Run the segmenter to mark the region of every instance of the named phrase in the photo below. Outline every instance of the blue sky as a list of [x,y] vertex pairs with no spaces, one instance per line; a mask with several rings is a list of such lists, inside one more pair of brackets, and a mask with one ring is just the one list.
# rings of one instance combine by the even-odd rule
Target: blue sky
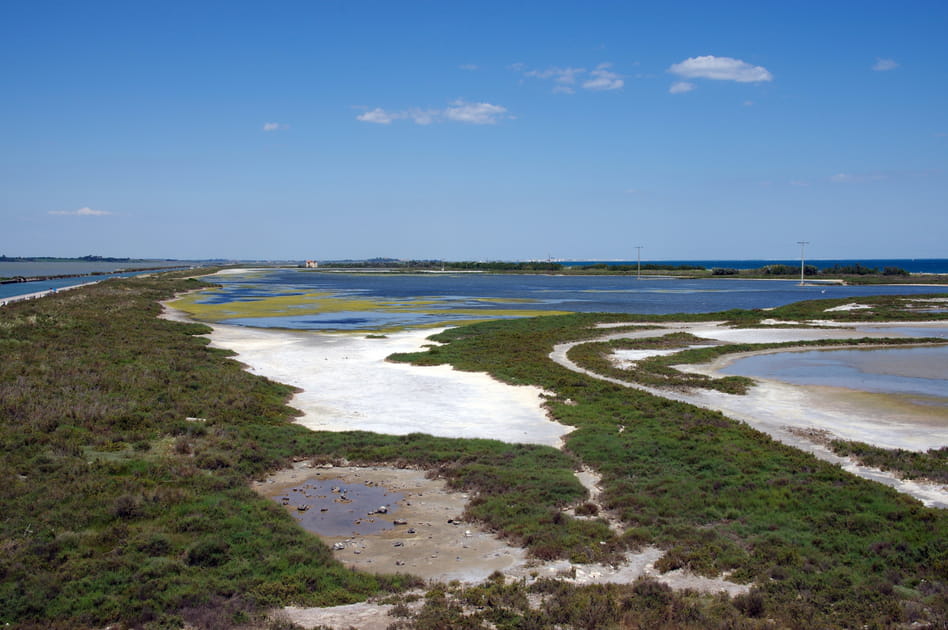
[[465,259],[633,259],[640,244],[643,259],[795,258],[804,239],[813,258],[948,257],[948,3],[938,2],[372,2],[30,2],[0,2],[0,253],[10,255],[98,255],[144,257],[270,259],[391,257]]

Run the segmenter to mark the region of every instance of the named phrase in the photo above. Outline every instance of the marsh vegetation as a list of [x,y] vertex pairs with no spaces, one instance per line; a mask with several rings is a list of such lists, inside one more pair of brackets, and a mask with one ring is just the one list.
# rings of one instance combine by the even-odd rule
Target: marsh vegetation
[[[948,532],[946,514],[812,458],[718,414],[584,377],[559,367],[547,358],[554,344],[593,338],[597,322],[632,322],[637,318],[612,315],[573,315],[491,322],[447,330],[436,338],[444,344],[397,360],[486,372],[507,383],[539,385],[550,392],[549,410],[558,421],[575,427],[565,450],[493,441],[369,434],[364,432],[316,433],[293,424],[288,387],[251,375],[223,351],[207,347],[206,326],[158,320],[159,301],[205,285],[169,276],[114,281],[0,309],[0,499],[4,508],[0,570],[0,622],[23,628],[133,627],[230,627],[262,623],[262,613],[272,606],[342,604],[422,585],[412,576],[360,574],[340,566],[326,547],[295,524],[283,509],[250,490],[248,483],[301,457],[423,467],[473,496],[465,518],[480,521],[539,558],[617,561],[625,550],[652,543],[667,550],[660,569],[684,568],[758,585],[749,595],[734,599],[670,591],[650,580],[623,587],[577,587],[555,582],[507,585],[497,579],[474,589],[432,588],[421,611],[398,619],[399,627],[432,628],[451,618],[461,627],[537,628],[542,627],[890,627],[916,622],[936,627],[948,624]],[[587,493],[572,473],[583,463],[602,474],[604,506],[620,518],[624,528],[617,536],[601,519],[573,520],[563,508],[582,503]],[[527,595],[542,596],[549,604],[543,613],[529,612],[522,603]],[[733,311],[724,316],[752,324],[762,313]],[[800,313],[824,312],[827,304],[793,306]]]

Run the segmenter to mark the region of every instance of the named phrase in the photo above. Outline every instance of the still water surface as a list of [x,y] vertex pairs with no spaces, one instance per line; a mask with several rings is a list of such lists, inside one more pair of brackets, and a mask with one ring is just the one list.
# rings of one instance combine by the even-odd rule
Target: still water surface
[[[482,318],[477,311],[503,310],[513,316],[517,310],[531,310],[657,314],[714,312],[737,308],[746,309],[775,307],[806,299],[833,298],[857,298],[861,296],[918,294],[947,291],[932,287],[894,286],[801,286],[788,281],[716,279],[686,280],[667,278],[638,279],[627,276],[581,276],[432,273],[424,274],[307,272],[302,270],[284,269],[254,273],[216,276],[212,280],[223,285],[222,291],[201,299],[206,304],[234,304],[234,311],[240,312],[240,303],[278,296],[289,297],[316,293],[347,299],[401,302],[402,308],[345,309],[341,312],[228,319],[231,324],[311,330],[361,330],[389,326],[424,326],[439,321],[460,321]],[[412,308],[412,302],[427,301],[424,308]]]
[[[802,385],[819,385],[882,393],[901,394],[924,397],[932,404],[948,405],[948,346],[850,350],[820,350],[796,352],[783,352],[745,357],[737,360],[719,371],[725,374],[771,379]],[[929,397],[936,397],[940,402],[933,403]]]

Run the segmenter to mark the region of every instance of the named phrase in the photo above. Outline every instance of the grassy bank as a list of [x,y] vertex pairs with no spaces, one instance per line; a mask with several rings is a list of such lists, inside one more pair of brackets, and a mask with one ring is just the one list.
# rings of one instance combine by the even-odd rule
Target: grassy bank
[[434,469],[454,486],[478,494],[467,512],[541,557],[604,558],[616,549],[598,542],[611,536],[603,522],[563,518],[560,508],[586,495],[572,472],[578,460],[553,448],[504,444],[489,440],[451,440],[422,435],[395,437],[356,432],[318,434],[291,423],[295,412],[284,405],[291,389],[247,373],[223,351],[206,347],[207,326],[158,320],[159,300],[203,286],[197,281],[158,277],[111,281],[38,300],[11,304],[0,310],[0,438],[0,497],[4,510],[0,564],[0,622],[20,627],[95,627],[114,623],[153,627],[232,627],[255,619],[266,607],[286,604],[327,605],[349,603],[418,584],[412,577],[363,575],[343,568],[317,539],[301,530],[282,509],[250,491],[249,482],[300,457],[345,458],[354,463],[386,462]]
[[274,446],[303,432],[289,425],[288,388],[250,375],[194,334],[207,332],[207,327],[158,320],[158,300],[200,286],[196,281],[146,279],[111,281],[39,300],[8,305],[0,313],[0,439],[4,456],[0,465],[0,495],[4,510],[0,564],[0,622],[25,627],[87,627],[119,622],[135,625],[176,626],[183,622],[240,623],[261,607],[291,599],[329,604],[355,601],[381,589],[398,590],[411,581],[404,578],[361,575],[344,569],[318,541],[302,533],[278,508],[253,494],[247,480],[287,461],[287,448]]
[[659,564],[661,569],[687,568],[710,576],[727,570],[736,579],[756,582],[766,615],[789,627],[887,627],[918,620],[948,623],[945,577],[948,573],[948,517],[941,511],[931,509],[886,487],[857,478],[717,413],[584,377],[552,363],[547,356],[556,343],[599,334],[588,327],[599,320],[590,314],[482,324],[449,330],[434,338],[446,344],[423,353],[395,358],[422,364],[449,363],[463,370],[486,371],[506,382],[535,384],[558,394],[549,406],[556,420],[577,427],[567,438],[567,449],[603,476],[603,498],[608,507],[617,512],[627,528],[622,540],[631,547],[649,542],[670,549]]
[[[23,628],[71,628],[108,626],[222,628],[263,623],[259,615],[269,606],[342,604],[419,584],[408,576],[359,574],[341,567],[322,544],[299,528],[283,509],[250,491],[248,482],[301,457],[427,467],[473,495],[468,513],[542,558],[609,559],[646,541],[670,549],[662,568],[686,567],[709,574],[731,569],[734,579],[758,582],[759,594],[740,600],[673,594],[651,583],[613,589],[539,585],[534,591],[557,604],[546,617],[530,617],[518,604],[518,588],[487,587],[456,596],[488,603],[506,628],[567,626],[755,627],[768,617],[785,627],[893,626],[915,620],[945,624],[946,526],[945,515],[792,450],[719,415],[596,381],[558,367],[546,358],[554,343],[591,338],[594,322],[634,320],[625,316],[575,315],[490,323],[449,330],[439,338],[448,344],[402,360],[490,372],[506,382],[539,384],[553,393],[549,409],[562,422],[576,426],[565,454],[550,448],[414,435],[396,437],[357,432],[316,433],[292,424],[289,388],[251,375],[200,336],[207,327],[158,320],[158,301],[202,286],[198,281],[160,277],[114,281],[0,308],[0,498],[5,516],[0,524],[0,622]],[[623,536],[614,536],[602,521],[571,520],[561,510],[586,496],[571,471],[582,462],[603,473],[605,501],[627,525]],[[425,618],[403,621],[411,627],[436,627],[444,608],[466,616],[435,590]],[[755,322],[761,313],[734,311],[722,317]]]

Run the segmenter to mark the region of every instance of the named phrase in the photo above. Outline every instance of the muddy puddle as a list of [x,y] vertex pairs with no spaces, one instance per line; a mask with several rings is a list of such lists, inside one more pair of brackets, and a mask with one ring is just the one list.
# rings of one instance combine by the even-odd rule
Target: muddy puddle
[[367,535],[395,528],[394,519],[398,512],[398,502],[404,498],[403,494],[391,492],[370,481],[362,484],[343,483],[336,479],[324,479],[314,476],[280,494],[271,498],[287,507],[289,512],[307,531],[323,536]]
[[526,553],[521,549],[512,547],[476,525],[462,520],[468,498],[467,494],[449,491],[442,480],[428,479],[422,470],[376,467],[350,467],[312,468],[305,461],[253,485],[258,492],[281,504],[306,529],[314,533],[333,550],[337,559],[352,568],[379,573],[407,572],[426,579],[479,582],[496,570],[507,571],[524,563]]

